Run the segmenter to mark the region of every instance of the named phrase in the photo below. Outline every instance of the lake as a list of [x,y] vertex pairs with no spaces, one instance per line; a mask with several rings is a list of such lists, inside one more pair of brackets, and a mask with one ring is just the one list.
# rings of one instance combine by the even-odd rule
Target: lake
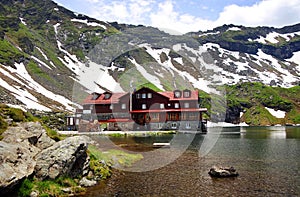
[[[107,180],[100,183],[96,187],[89,188],[85,196],[97,197],[102,196],[300,196],[300,127],[234,127],[230,128],[208,128],[208,134],[202,134],[185,133],[175,134],[168,134],[156,136],[146,135],[140,136],[114,137],[92,136],[94,140],[98,142],[101,148],[120,148],[130,152],[143,154],[144,158],[129,168],[119,168],[115,169],[112,177]],[[213,178],[208,175],[209,170],[213,165],[230,166],[234,166],[239,173],[239,177],[229,178]],[[170,142],[172,147],[154,149],[151,144],[154,142]]]

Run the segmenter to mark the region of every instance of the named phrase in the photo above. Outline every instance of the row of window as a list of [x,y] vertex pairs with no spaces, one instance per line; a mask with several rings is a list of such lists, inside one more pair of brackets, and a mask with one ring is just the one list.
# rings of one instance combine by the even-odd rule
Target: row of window
[[[188,102],[184,103],[184,108],[189,108],[190,106]],[[177,109],[179,108],[179,103],[174,103],[174,108]],[[161,103],[160,105],[160,109],[165,109],[165,107],[164,103]],[[147,109],[147,105],[146,104],[142,104],[141,109]],[[121,109],[126,109],[126,104],[124,103],[122,104],[121,105]],[[112,103],[110,106],[111,111],[113,108],[114,110],[114,106]],[[168,107],[172,106],[170,105],[172,104],[168,104]]]
[[[190,104],[186,102],[186,104],[185,102],[183,107],[185,108],[189,108],[190,106]],[[179,103],[174,103],[174,108],[177,109],[179,108]],[[164,103],[161,103],[160,105],[160,109],[165,109],[165,107]],[[142,104],[141,109],[147,109],[147,105],[146,104]],[[172,104],[168,104],[168,107],[172,106],[170,105]]]
[[136,96],[137,99],[143,98],[142,99],[148,98],[152,98],[152,93],[141,93],[143,94],[137,93]]

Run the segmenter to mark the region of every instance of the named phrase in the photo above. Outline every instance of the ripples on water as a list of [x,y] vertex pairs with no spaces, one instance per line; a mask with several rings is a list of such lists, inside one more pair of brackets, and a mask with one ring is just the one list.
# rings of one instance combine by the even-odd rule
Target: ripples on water
[[[207,155],[203,156],[199,156],[199,150],[206,136],[203,134],[191,135],[193,134],[181,134],[184,139],[193,139],[188,149],[174,161],[163,167],[154,170],[143,172],[138,172],[115,170],[111,178],[94,187],[88,189],[86,196],[185,196],[300,196],[300,170],[300,127],[247,127],[239,128],[224,128],[220,134],[211,134],[211,138],[216,137],[216,143]],[[164,142],[169,141],[175,136],[172,135],[116,138],[109,139],[99,136],[93,138],[103,146],[109,141],[118,146],[131,151],[135,151],[143,154],[145,158],[133,166],[134,171],[146,169],[153,164],[153,161],[162,161],[172,154],[171,151],[181,151],[180,144],[175,145],[172,149],[161,148],[159,153],[157,150],[155,155],[149,156],[146,155],[156,150],[152,148],[152,142]],[[224,179],[212,178],[207,174],[212,165],[233,166],[238,170],[240,176],[235,178],[228,178]],[[211,132],[214,133],[212,128],[207,135]]]

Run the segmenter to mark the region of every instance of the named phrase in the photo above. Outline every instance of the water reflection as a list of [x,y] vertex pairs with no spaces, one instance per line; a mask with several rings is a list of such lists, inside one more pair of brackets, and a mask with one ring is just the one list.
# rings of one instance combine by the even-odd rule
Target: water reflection
[[[192,141],[187,151],[186,151],[172,163],[152,171],[142,172],[137,173],[125,171],[120,174],[115,175],[107,182],[106,186],[100,185],[90,189],[86,196],[128,196],[134,195],[137,196],[300,196],[300,159],[300,127],[233,127],[231,128],[223,128],[219,134],[215,133],[214,128],[211,128],[208,136],[216,141],[209,153],[203,157],[199,156],[199,150],[207,136],[203,134],[189,135],[191,134],[180,134],[173,149],[180,149],[180,139]],[[113,138],[112,141],[117,144],[134,144],[133,149],[139,149],[144,156],[150,151],[153,142],[162,142],[171,141],[174,135],[164,135],[160,136],[140,137]],[[241,175],[235,179],[213,179],[207,173],[209,169],[213,165],[231,165],[235,167]],[[136,165],[143,169],[143,165],[152,165],[147,158]],[[169,149],[162,149],[163,153],[157,156],[158,159],[163,159],[168,153]]]

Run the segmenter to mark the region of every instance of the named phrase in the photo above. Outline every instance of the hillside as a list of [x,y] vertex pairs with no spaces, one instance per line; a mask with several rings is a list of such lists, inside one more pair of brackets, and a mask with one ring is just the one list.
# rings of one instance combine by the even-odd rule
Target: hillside
[[[114,23],[103,22],[68,10],[49,0],[8,0],[0,3],[0,102],[28,109],[36,109],[46,111],[72,111],[77,108],[86,94],[92,92],[117,91],[129,91],[131,83],[135,88],[146,85],[157,90],[191,89],[195,88],[204,91],[205,106],[211,105],[207,95],[217,93],[220,86],[226,84],[227,94],[221,94],[227,103],[225,120],[234,123],[241,121],[251,124],[276,124],[281,122],[288,123],[299,123],[299,101],[297,101],[298,86],[300,82],[300,24],[282,28],[264,27],[253,28],[231,25],[225,25],[206,32],[194,32],[179,36],[170,35],[155,28]],[[284,121],[275,117],[274,121],[257,122],[249,120],[248,112],[253,111],[268,110],[263,107],[286,111],[288,115]],[[268,95],[280,98],[278,102],[273,103],[260,101],[261,94],[251,94],[247,91],[250,86],[269,91]],[[241,111],[245,111],[240,120],[239,116]],[[281,101],[289,103],[286,107]],[[260,87],[256,84],[265,84]],[[252,102],[254,98],[258,102]]]

